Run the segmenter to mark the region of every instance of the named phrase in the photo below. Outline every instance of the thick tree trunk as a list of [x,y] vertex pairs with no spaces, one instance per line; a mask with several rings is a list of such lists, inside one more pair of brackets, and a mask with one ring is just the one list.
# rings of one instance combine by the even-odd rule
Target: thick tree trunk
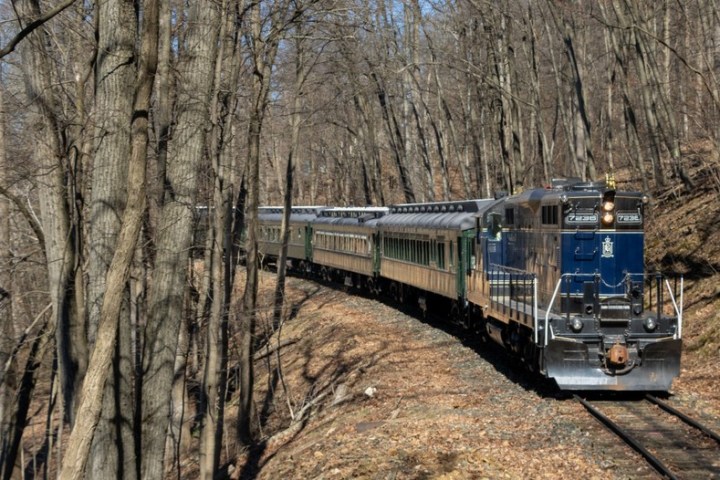
[[[110,0],[98,3],[98,49],[95,92],[96,144],[92,178],[92,196],[90,211],[87,298],[88,350],[93,348],[106,286],[107,271],[112,260],[127,198],[128,161],[130,154],[130,134],[135,76],[135,45],[137,30],[133,0]],[[128,287],[122,286],[125,295],[122,312],[118,320],[119,335],[112,370],[103,399],[102,417],[95,431],[87,474],[88,479],[122,478],[130,480],[136,478],[135,455],[133,432],[133,363]]]
[[[13,312],[12,305],[14,289],[10,272],[11,249],[10,236],[10,211],[8,199],[0,197],[0,367],[0,429],[0,438],[6,438],[7,426],[10,419],[7,414],[13,395],[15,383],[15,362],[7,363],[11,358],[15,338]],[[5,106],[3,89],[0,89],[0,187],[7,189],[6,173],[7,169],[4,130],[5,132]],[[5,365],[9,366],[6,372]]]
[[157,253],[152,285],[149,290],[147,324],[144,337],[144,374],[142,408],[142,460],[141,477],[145,479],[162,478],[164,473],[164,450],[168,428],[170,397],[180,324],[178,318],[186,313],[183,309],[187,275],[188,254],[192,241],[192,231],[197,190],[197,169],[205,147],[206,127],[209,122],[208,106],[213,84],[213,69],[218,37],[219,9],[215,2],[200,0],[190,6],[188,31],[182,63],[178,67],[178,108],[176,125],[170,147],[172,155],[168,155],[164,184],[165,190],[158,230]]
[[223,2],[219,39],[219,48],[215,62],[214,85],[211,104],[211,123],[213,127],[209,144],[212,157],[214,184],[213,193],[212,238],[210,270],[212,289],[211,305],[206,337],[205,371],[203,377],[203,388],[204,400],[201,414],[200,479],[212,479],[219,466],[224,426],[225,399],[227,373],[228,317],[231,303],[234,272],[231,259],[234,182],[233,175],[235,156],[230,151],[232,125],[230,114],[234,107],[235,96],[229,93],[234,90],[239,72],[240,63],[234,55],[237,48],[235,40],[238,36],[232,28],[233,16],[228,10],[228,2]]
[[[64,159],[65,148],[60,137],[60,128],[57,121],[57,105],[52,85],[53,77],[45,43],[48,39],[41,29],[29,35],[20,48],[25,72],[27,96],[31,100],[30,117],[37,135],[37,143],[33,151],[33,160],[39,171],[44,172],[42,178],[38,179],[41,218],[48,274],[48,283],[53,310],[53,318],[51,329],[55,331],[59,372],[65,417],[72,422],[79,381],[78,372],[84,360],[83,348],[85,341],[82,319],[75,317],[73,286],[75,273],[75,240],[78,233],[76,228],[71,229],[68,209]],[[24,25],[41,16],[38,0],[20,0],[15,4]]]
[[[78,420],[73,428],[68,441],[68,449],[62,464],[60,479],[66,480],[83,478],[95,430],[100,419],[103,402],[103,393],[116,347],[119,320],[130,270],[145,212],[145,182],[149,124],[149,109],[157,63],[158,19],[158,0],[144,1],[142,37],[139,66],[134,98],[131,128],[131,150],[128,177],[128,199],[113,258],[107,273],[107,288],[103,301],[95,344],[83,386],[82,397],[78,411]],[[134,462],[128,466],[133,472],[134,477],[139,471],[139,459],[132,455]]]
[[[10,216],[9,199],[0,197],[0,440],[0,473],[3,479],[11,477],[16,461],[11,454],[13,434],[12,430],[17,418],[13,407],[17,384],[17,366],[13,358],[13,352],[15,345],[15,333],[13,313],[13,297],[15,290],[12,283],[11,269]],[[0,88],[0,187],[7,189],[6,173],[7,169],[5,145],[5,105],[3,92]]]
[[257,292],[258,288],[258,261],[257,234],[259,190],[259,156],[261,121],[257,116],[258,112],[252,112],[250,121],[247,170],[248,188],[246,226],[247,231],[246,246],[247,261],[246,266],[247,273],[246,282],[239,322],[239,347],[240,351],[239,368],[239,403],[237,436],[240,444],[248,446],[253,443],[252,401],[254,384],[254,379],[252,355],[253,349],[253,337],[255,329]]

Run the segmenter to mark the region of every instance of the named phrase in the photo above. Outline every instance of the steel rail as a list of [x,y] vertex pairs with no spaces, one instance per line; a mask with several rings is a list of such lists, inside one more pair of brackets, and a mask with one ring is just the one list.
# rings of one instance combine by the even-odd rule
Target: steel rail
[[597,419],[611,430],[636,451],[642,455],[655,470],[662,475],[672,480],[679,480],[679,478],[666,466],[633,437],[612,420],[603,414],[588,402],[577,395],[573,397],[578,401]]
[[720,443],[720,435],[709,429],[703,425],[679,411],[665,402],[649,394],[645,396],[649,401],[657,405],[667,412],[679,418],[687,424],[699,430],[711,438]]

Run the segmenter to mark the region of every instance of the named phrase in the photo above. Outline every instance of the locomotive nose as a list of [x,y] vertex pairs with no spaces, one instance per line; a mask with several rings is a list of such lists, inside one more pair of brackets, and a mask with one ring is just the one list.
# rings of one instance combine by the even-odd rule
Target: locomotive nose
[[606,355],[607,363],[617,368],[618,367],[622,368],[627,364],[628,358],[628,354],[627,347],[619,343],[615,343],[608,351]]

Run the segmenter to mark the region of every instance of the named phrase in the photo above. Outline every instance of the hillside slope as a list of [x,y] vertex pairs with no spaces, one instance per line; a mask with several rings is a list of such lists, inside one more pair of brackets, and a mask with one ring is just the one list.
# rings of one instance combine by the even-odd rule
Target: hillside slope
[[676,383],[676,388],[682,388],[714,399],[720,406],[720,357],[720,162],[706,159],[692,166],[691,173],[696,188],[688,192],[676,184],[654,193],[648,220],[646,240],[647,244],[646,263],[648,269],[683,274],[685,286],[684,309],[684,351],[682,375]]

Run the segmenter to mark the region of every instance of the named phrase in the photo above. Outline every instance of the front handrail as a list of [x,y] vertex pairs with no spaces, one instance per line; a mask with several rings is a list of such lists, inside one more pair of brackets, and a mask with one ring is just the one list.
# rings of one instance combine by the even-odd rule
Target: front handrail
[[677,316],[677,329],[673,339],[682,339],[683,308],[683,296],[684,278],[682,275],[680,278],[680,305],[677,304],[674,296],[673,291],[667,278],[665,278],[665,284],[672,304],[674,309]]

